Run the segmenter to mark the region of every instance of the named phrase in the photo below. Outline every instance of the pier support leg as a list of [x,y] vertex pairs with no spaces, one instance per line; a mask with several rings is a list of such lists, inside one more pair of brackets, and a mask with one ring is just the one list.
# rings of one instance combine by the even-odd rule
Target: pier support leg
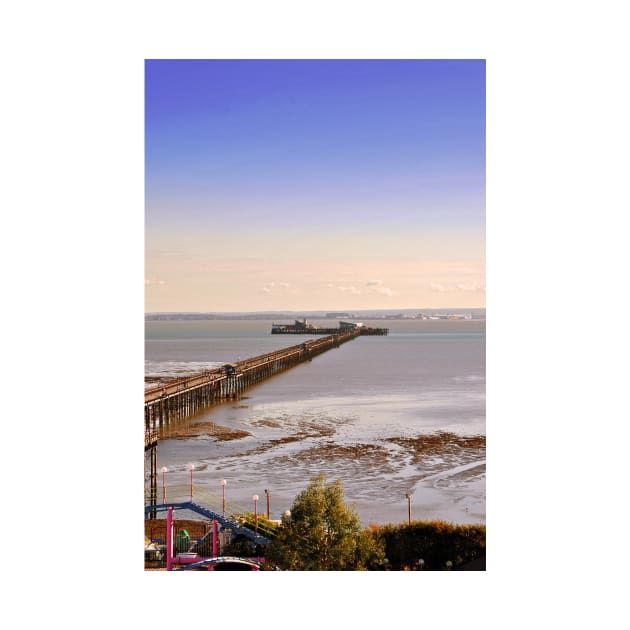
[[150,504],[154,509],[150,513],[150,519],[156,519],[156,512],[155,507],[157,503],[157,444],[150,447]]

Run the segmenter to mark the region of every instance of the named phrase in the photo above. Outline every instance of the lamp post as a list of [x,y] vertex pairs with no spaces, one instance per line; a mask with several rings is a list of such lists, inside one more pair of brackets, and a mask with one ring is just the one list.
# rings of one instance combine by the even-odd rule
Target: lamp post
[[291,522],[291,512],[290,510],[286,510],[283,514],[282,519],[282,525],[285,526],[289,526]]
[[257,518],[257,502],[259,498],[257,494],[255,494],[254,496],[253,494],[254,510],[255,528],[255,532],[257,532],[257,527],[258,523]]
[[411,496],[408,492],[405,496],[406,496],[408,503],[408,523],[410,526],[411,522]]
[[220,483],[221,483],[222,489],[222,512],[223,518],[225,515],[225,489],[226,483],[227,483],[225,479],[222,479]]
[[162,467],[161,470],[163,478],[163,503],[166,503],[166,480],[165,475],[167,471],[167,467]]
[[193,474],[194,466],[191,462],[191,464],[189,464],[190,478],[190,499],[192,502],[193,496]]
[[266,495],[267,507],[267,518],[269,521],[270,517],[270,493],[268,489],[265,489],[264,491]]

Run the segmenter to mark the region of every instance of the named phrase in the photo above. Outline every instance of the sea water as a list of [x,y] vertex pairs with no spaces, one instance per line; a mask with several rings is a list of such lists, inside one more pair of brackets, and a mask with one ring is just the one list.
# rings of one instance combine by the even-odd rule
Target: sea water
[[[485,523],[485,318],[466,320],[361,320],[368,326],[390,328],[389,336],[361,336],[244,391],[240,398],[209,407],[185,422],[189,425],[208,422],[240,432],[237,439],[222,440],[212,435],[159,440],[158,468],[167,467],[166,485],[186,484],[192,463],[194,487],[221,494],[221,478],[226,480],[225,492],[229,499],[252,510],[252,495],[261,496],[259,509],[264,512],[265,488],[270,492],[270,518],[279,518],[314,476],[323,471],[328,481],[342,479],[347,504],[353,505],[364,523],[395,523],[408,519],[407,493],[411,495],[412,519],[440,519],[458,523]],[[312,335],[271,335],[271,320],[216,320],[146,321],[145,372],[147,386],[313,339]],[[314,325],[336,326],[331,320],[313,320]]]

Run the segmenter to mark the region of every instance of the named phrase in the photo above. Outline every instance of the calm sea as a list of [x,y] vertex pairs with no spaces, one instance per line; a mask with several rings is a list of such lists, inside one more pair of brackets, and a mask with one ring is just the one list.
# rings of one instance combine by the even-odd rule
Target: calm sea
[[[194,464],[194,484],[221,493],[220,479],[227,479],[226,494],[230,500],[251,508],[253,493],[265,498],[264,489],[269,489],[271,518],[279,518],[314,475],[324,471],[328,480],[342,479],[347,503],[354,505],[364,523],[404,522],[408,514],[407,492],[412,495],[412,518],[441,519],[458,523],[485,523],[485,320],[362,320],[366,325],[390,327],[390,336],[361,336],[246,391],[240,399],[213,406],[197,414],[190,422],[209,422],[248,433],[240,439],[220,440],[206,435],[184,439],[161,439],[158,451],[158,469],[168,468],[168,484],[187,483],[189,463]],[[147,385],[303,342],[313,336],[270,335],[271,321],[256,320],[146,321],[145,370]],[[311,320],[315,325],[336,326],[331,320]]]

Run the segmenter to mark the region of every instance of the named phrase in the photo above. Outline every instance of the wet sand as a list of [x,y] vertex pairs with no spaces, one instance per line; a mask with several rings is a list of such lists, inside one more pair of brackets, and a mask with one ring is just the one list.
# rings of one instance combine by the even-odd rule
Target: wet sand
[[[170,439],[161,443],[166,449],[181,441],[183,447],[195,454],[212,453],[210,457],[199,457],[195,464],[196,482],[211,488],[223,477],[228,477],[231,498],[247,505],[251,494],[262,492],[250,478],[233,478],[244,470],[255,470],[265,487],[273,487],[274,505],[282,510],[289,508],[294,498],[307,484],[303,481],[323,471],[329,479],[342,479],[347,502],[356,508],[364,523],[400,522],[407,518],[406,493],[413,494],[413,518],[433,518],[462,523],[485,523],[485,435],[464,436],[442,431],[408,436],[383,436],[366,441],[344,442],[329,423],[300,420],[285,423],[280,419],[259,419],[250,423],[251,431],[209,422],[195,422],[170,430]],[[224,456],[216,452],[221,443],[230,449]],[[267,429],[276,435],[266,434]]]

